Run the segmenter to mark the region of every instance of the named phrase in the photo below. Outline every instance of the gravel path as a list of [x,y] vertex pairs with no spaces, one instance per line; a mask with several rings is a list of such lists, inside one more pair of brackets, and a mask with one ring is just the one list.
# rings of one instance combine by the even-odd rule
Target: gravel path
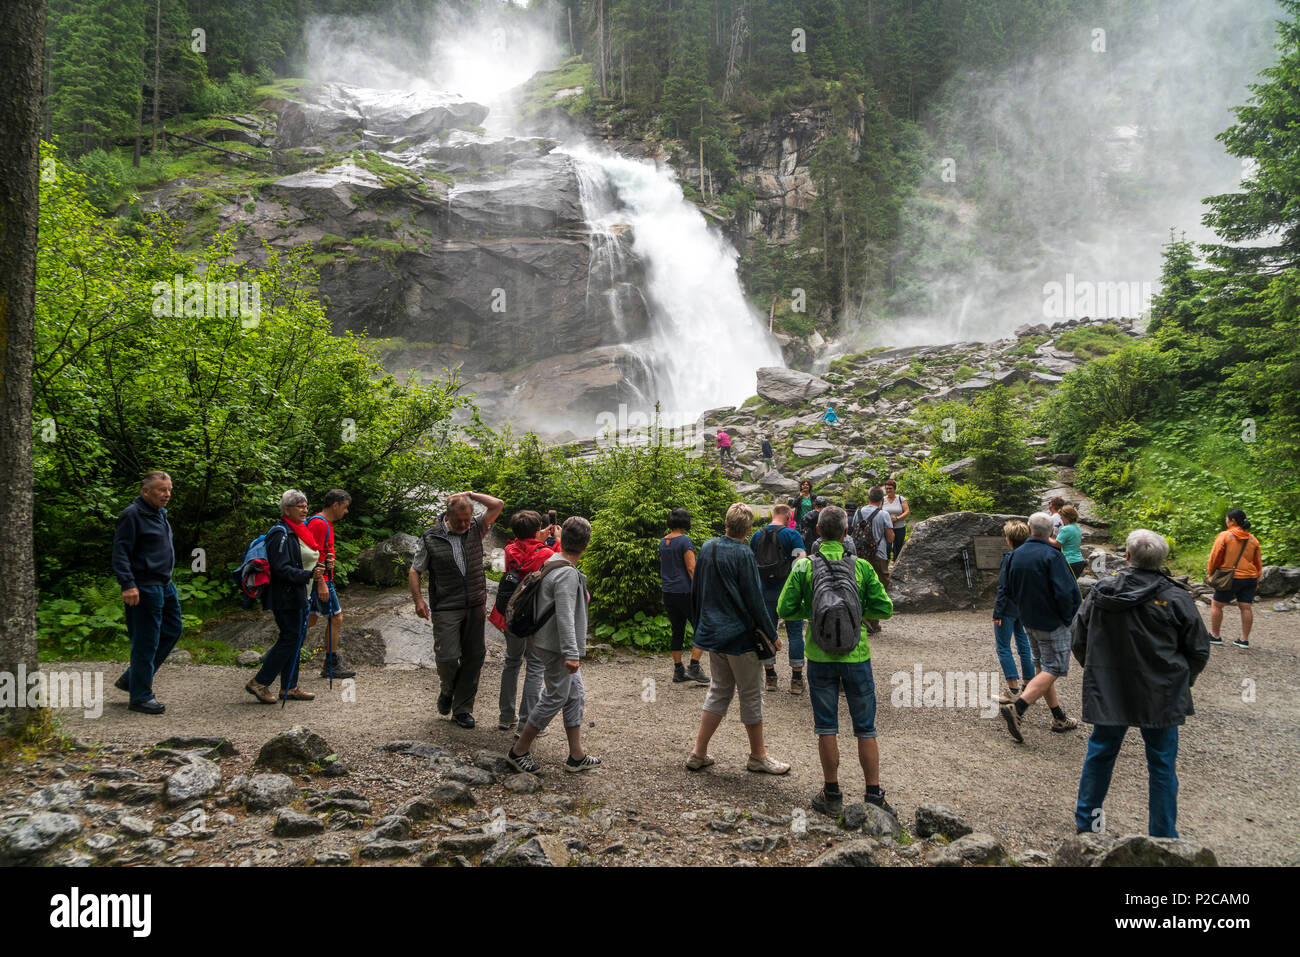
[[[694,737],[705,686],[672,683],[669,656],[639,657],[622,651],[582,665],[588,695],[586,741],[606,767],[587,776],[557,773],[565,751],[559,727],[536,744],[533,755],[550,769],[542,796],[517,796],[494,787],[482,807],[503,804],[512,815],[542,806],[538,800],[567,795],[584,808],[603,806],[655,836],[653,844],[616,859],[623,862],[724,863],[738,859],[683,813],[726,804],[743,812],[785,815],[806,805],[821,783],[808,697],[788,695],[788,665],[780,662],[782,690],[765,698],[765,728],[770,754],[795,766],[782,779],[745,772],[746,742],[735,705],[711,746],[718,765],[697,775],[682,767]],[[883,785],[906,827],[918,803],[941,802],[958,810],[975,829],[996,835],[1012,854],[1032,847],[1049,853],[1074,830],[1072,812],[1088,729],[1051,735],[1045,705],[1035,705],[1026,720],[1026,744],[1013,743],[999,718],[981,718],[977,708],[893,707],[891,675],[915,669],[996,672],[991,625],[985,611],[906,616],[888,624],[873,642]],[[365,668],[356,681],[356,702],[344,702],[340,682],[329,692],[323,679],[304,679],[319,698],[282,709],[259,705],[241,688],[250,671],[188,664],[163,668],[155,687],[168,712],[158,718],[129,713],[123,695],[110,688],[115,666],[105,666],[107,705],[99,720],[63,711],[65,726],[82,738],[138,749],[172,735],[225,735],[243,752],[221,764],[227,780],[253,759],[262,741],[298,722],[323,735],[354,772],[336,784],[370,791],[379,815],[426,789],[433,775],[409,757],[375,750],[390,739],[423,739],[467,755],[482,747],[504,752],[512,736],[496,729],[496,700],[503,645],[489,625],[489,655],[481,685],[477,728],[468,732],[435,715],[436,673]],[[1300,617],[1260,606],[1251,651],[1219,646],[1193,691],[1197,712],[1184,727],[1181,740],[1179,829],[1184,838],[1210,845],[1224,865],[1300,865],[1300,634]],[[1107,807],[1109,833],[1146,833],[1146,775],[1139,737],[1132,732],[1118,761]],[[847,803],[862,798],[861,769],[845,760],[840,777]],[[1064,708],[1078,717],[1080,676],[1073,670],[1060,686]],[[761,859],[763,863],[798,863],[815,852],[797,848]],[[841,709],[841,749],[846,758],[853,753],[845,709]],[[1224,628],[1229,641],[1237,634],[1235,611]]]

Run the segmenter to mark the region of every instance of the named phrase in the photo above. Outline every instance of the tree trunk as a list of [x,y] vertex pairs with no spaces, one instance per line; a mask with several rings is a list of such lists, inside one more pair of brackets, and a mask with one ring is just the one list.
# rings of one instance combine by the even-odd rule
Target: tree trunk
[[157,145],[159,118],[160,77],[160,20],[161,0],[156,0],[155,19],[155,46],[154,69],[152,132],[151,157],[157,153]]
[[[39,143],[46,11],[46,0],[9,0],[0,6],[0,61],[7,65],[0,75],[0,261],[6,265],[0,271],[0,489],[6,512],[0,531],[0,670],[15,674],[20,666],[30,672],[37,668],[33,526],[32,388],[33,374],[35,281],[38,222]],[[41,710],[21,706],[10,715],[13,729],[20,730],[42,719]],[[25,687],[20,687],[18,705],[26,705]]]
[[607,48],[605,33],[603,0],[598,0],[597,13],[598,50],[599,70],[600,96],[602,100],[607,99],[607,76],[606,72]]
[[572,6],[567,7],[568,21],[569,42],[570,50],[570,56],[576,55],[576,49],[574,41],[573,21],[572,12]]

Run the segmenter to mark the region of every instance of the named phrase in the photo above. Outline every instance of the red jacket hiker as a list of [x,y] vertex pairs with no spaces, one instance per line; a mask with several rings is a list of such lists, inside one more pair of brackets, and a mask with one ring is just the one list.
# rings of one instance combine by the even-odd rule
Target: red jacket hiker
[[[557,552],[537,539],[514,539],[505,546],[505,571],[517,570],[522,577],[538,569]],[[501,631],[507,630],[504,615],[494,607],[488,620]]]

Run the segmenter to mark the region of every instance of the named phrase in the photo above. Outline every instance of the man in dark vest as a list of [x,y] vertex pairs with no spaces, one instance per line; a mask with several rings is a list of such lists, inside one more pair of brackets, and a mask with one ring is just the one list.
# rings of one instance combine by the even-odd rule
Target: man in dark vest
[[[482,493],[464,492],[450,496],[443,518],[419,538],[408,577],[418,616],[426,619],[433,615],[435,659],[442,685],[437,704],[440,715],[450,715],[463,728],[474,728],[475,722],[472,711],[485,654],[486,588],[482,541],[503,509],[503,501]],[[429,572],[428,604],[421,592],[421,574]],[[473,513],[474,501],[486,507],[485,515],[476,518]]]

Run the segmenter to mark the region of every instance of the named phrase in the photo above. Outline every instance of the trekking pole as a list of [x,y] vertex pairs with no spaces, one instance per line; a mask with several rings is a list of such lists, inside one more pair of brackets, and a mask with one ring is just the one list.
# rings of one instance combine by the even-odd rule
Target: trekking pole
[[309,607],[302,610],[300,637],[293,661],[293,665],[288,681],[281,689],[281,704],[283,709],[287,702],[287,693],[289,689],[295,686],[297,677],[302,646],[305,640],[307,629],[307,625],[310,609]]
[[960,550],[967,586],[972,598],[972,611],[976,611],[976,601],[977,595],[975,583],[973,577],[968,549],[964,548]]
[[332,605],[325,610],[329,616],[327,620],[326,656],[329,675],[329,686],[332,691],[332,674],[334,658],[334,653],[332,649]]

